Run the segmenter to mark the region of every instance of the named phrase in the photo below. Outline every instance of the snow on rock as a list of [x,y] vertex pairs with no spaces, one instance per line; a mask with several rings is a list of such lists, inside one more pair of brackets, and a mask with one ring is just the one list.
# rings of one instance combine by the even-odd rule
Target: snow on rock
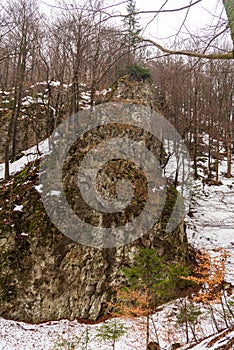
[[14,207],[13,211],[22,211],[23,209],[23,205],[18,205]]
[[[10,171],[10,175],[12,175],[23,169],[27,164],[41,157],[41,154],[46,154],[50,152],[49,141],[49,139],[47,139],[39,143],[38,147],[36,146],[32,147],[28,150],[21,152],[25,155],[16,161],[12,163],[9,163]],[[5,163],[1,163],[0,166],[0,180],[4,178],[5,167]]]
[[43,193],[42,192],[43,185],[41,184],[33,186],[39,193]]
[[19,236],[26,237],[28,236],[28,233],[23,232],[19,234],[21,235]]
[[49,193],[48,192],[49,195],[56,196],[60,196],[61,195],[61,191],[53,190]]

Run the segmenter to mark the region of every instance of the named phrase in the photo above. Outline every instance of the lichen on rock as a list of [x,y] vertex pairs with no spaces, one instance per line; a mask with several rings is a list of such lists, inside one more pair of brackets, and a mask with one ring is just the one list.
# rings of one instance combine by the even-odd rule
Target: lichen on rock
[[[0,246],[1,250],[0,267],[1,271],[0,286],[0,295],[1,299],[0,312],[1,317],[37,323],[48,320],[57,320],[63,318],[71,319],[78,318],[96,320],[107,313],[107,303],[115,297],[114,286],[121,286],[124,282],[124,277],[121,271],[122,267],[130,263],[135,251],[141,246],[151,247],[157,250],[159,256],[163,256],[168,263],[185,263],[187,259],[187,242],[184,223],[183,222],[171,233],[166,233],[165,224],[173,208],[173,204],[177,195],[176,191],[169,191],[164,211],[159,219],[148,233],[137,240],[127,245],[110,249],[99,249],[82,245],[66,237],[52,224],[43,206],[40,194],[35,188],[38,183],[39,160],[28,165],[8,181],[2,181],[1,185],[0,206]],[[133,82],[126,79],[119,82],[107,97],[107,101],[131,101],[155,108],[154,99],[154,91],[149,82]],[[98,139],[101,130],[103,137],[111,137],[115,134],[112,129],[103,126],[103,130],[97,129],[92,135],[87,134],[86,143],[74,145],[69,154],[69,160],[65,162],[64,169],[67,167],[70,182],[66,188],[68,200],[71,192],[71,205],[81,207],[81,203],[69,186],[74,182],[76,174],[73,170],[72,165],[81,156],[78,149],[83,149],[84,154]],[[104,179],[108,192],[113,196],[113,184],[108,176],[119,167],[119,173],[128,175],[134,168],[128,168],[124,162],[117,165],[114,161],[100,175],[100,180]],[[140,135],[139,131],[129,128],[129,132],[139,139],[146,135]],[[157,141],[149,139],[148,143],[155,147],[155,152],[159,151]],[[139,189],[137,200],[144,200],[144,195]],[[21,211],[14,211],[15,206],[22,206]],[[138,172],[138,182],[142,175]],[[122,130],[116,131],[121,135]]]

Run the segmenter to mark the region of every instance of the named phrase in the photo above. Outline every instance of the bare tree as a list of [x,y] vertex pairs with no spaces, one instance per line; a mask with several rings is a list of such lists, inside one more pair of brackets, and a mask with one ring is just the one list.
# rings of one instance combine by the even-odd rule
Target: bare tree
[[9,28],[8,39],[12,46],[12,52],[14,52],[16,68],[14,83],[14,95],[13,106],[11,116],[9,123],[8,132],[5,148],[5,178],[9,178],[10,143],[12,144],[11,151],[11,158],[14,159],[16,152],[16,146],[17,126],[21,108],[23,95],[24,83],[27,67],[27,61],[29,53],[38,37],[39,25],[39,15],[38,8],[34,0],[19,0],[9,2],[5,8],[6,16],[11,19],[12,26]]
[[[230,33],[233,47],[234,43],[233,39],[234,37],[234,16],[233,11],[234,5],[233,0],[223,0],[223,4],[226,14],[227,20],[220,18],[217,21],[217,25],[209,29],[210,34],[205,36],[205,38],[200,37],[200,40],[203,44],[200,49],[192,50],[180,48],[168,48],[162,45],[156,40],[150,38],[142,37],[142,36],[138,38],[143,42],[145,42],[158,49],[162,52],[169,55],[173,54],[194,57],[200,58],[215,59],[230,59],[234,58],[233,49],[225,51],[223,47],[217,49],[217,39],[220,38],[219,42],[221,42],[225,34]],[[157,11],[141,11],[138,13],[150,13],[154,14],[158,16],[163,13],[167,12],[177,12],[185,9],[184,7],[180,8],[164,9],[168,2],[169,1],[165,1],[163,7]],[[195,14],[195,6],[203,0],[196,1],[191,1],[187,7],[187,11],[185,15],[184,20],[179,31],[183,28],[187,30],[186,23],[188,12],[193,6]],[[178,37],[179,32],[175,35]],[[206,27],[206,33],[208,30]]]

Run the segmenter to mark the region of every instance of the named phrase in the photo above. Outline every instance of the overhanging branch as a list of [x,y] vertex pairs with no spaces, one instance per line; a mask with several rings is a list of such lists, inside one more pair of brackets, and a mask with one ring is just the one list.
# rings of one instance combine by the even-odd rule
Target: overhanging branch
[[155,41],[151,39],[147,39],[142,37],[138,37],[141,42],[145,42],[148,43],[157,48],[163,52],[172,55],[182,55],[192,57],[210,59],[233,59],[234,57],[234,50],[226,53],[202,53],[184,50],[171,50],[164,47]]

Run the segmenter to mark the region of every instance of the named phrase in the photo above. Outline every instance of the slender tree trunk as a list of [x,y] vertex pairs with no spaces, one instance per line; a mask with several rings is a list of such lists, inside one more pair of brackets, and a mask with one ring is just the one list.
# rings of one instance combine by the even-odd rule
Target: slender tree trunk
[[212,168],[211,170],[212,162],[212,152],[211,152],[213,145],[213,137],[211,136],[212,130],[212,122],[210,117],[209,120],[209,133],[208,150],[208,178],[211,179],[212,177]]
[[228,18],[229,26],[231,32],[231,36],[233,43],[233,47],[234,45],[234,0],[223,0],[224,5],[226,13]]
[[231,178],[232,176],[231,170],[232,160],[232,144],[231,127],[231,123],[229,123],[228,127],[229,131],[228,129],[227,142],[227,174],[227,178]]
[[227,328],[229,328],[229,325],[227,319],[227,312],[226,312],[222,297],[220,297],[221,304],[223,313],[224,321]]
[[197,88],[195,88],[195,94],[194,111],[194,151],[193,155],[194,167],[194,178],[197,179],[198,177],[197,165],[198,143],[198,123],[197,106]]
[[155,323],[152,316],[151,315],[151,320],[155,333],[157,343],[160,344],[157,330],[155,324]]
[[9,165],[10,154],[10,150],[11,134],[13,126],[13,112],[12,112],[9,123],[8,128],[7,137],[6,135],[5,150],[5,156],[4,154],[5,160],[5,172],[4,176],[5,180],[8,180],[10,176]]
[[191,322],[189,322],[189,326],[191,331],[193,335],[194,341],[197,342],[196,331],[195,332],[195,327],[192,326]]
[[148,348],[149,340],[149,336],[150,336],[149,332],[150,322],[150,315],[147,315],[146,324],[146,329],[147,327],[146,334],[146,349]]
[[233,313],[232,309],[229,304],[227,298],[226,293],[223,287],[223,294],[226,306],[227,306],[229,312],[233,319],[234,319],[234,311]]
[[215,318],[213,309],[211,305],[209,304],[208,303],[211,314],[211,317],[215,326],[215,327],[217,331],[218,332],[219,332],[219,328],[217,322]]
[[7,59],[4,65],[4,69],[3,84],[3,88],[4,90],[7,89],[8,85],[9,77],[9,67],[10,59]]
[[78,112],[79,108],[79,86],[78,73],[76,70],[74,73],[72,88],[71,106],[71,114],[74,114]]
[[23,87],[25,76],[26,65],[27,53],[27,44],[26,31],[25,24],[24,24],[20,46],[20,50],[19,55],[17,69],[17,79],[15,87],[16,92],[17,91],[15,96],[16,100],[15,104],[16,106],[15,112],[13,115],[13,122],[12,141],[12,159],[14,159],[16,155],[16,145],[17,129],[18,121],[22,104]]
[[10,177],[9,164],[10,156],[10,152],[12,144],[11,142],[12,140],[12,135],[14,123],[14,118],[16,111],[17,94],[17,90],[15,85],[14,98],[14,102],[12,110],[10,117],[9,125],[8,126],[8,130],[6,138],[5,147],[5,172],[4,176],[6,180]]
[[232,158],[232,140],[233,136],[232,129],[233,118],[234,110],[234,84],[232,85],[231,102],[231,106],[230,115],[228,119],[227,134],[227,178],[231,178],[232,176],[231,172]]
[[22,91],[23,87],[22,84],[20,84],[18,97],[17,99],[18,101],[16,109],[16,113],[14,115],[13,124],[12,141],[12,157],[11,155],[12,160],[14,160],[16,155],[17,132],[18,121],[20,114],[20,112],[22,104]]
[[219,163],[220,153],[219,155],[220,151],[220,137],[221,136],[217,135],[217,140],[216,155],[216,161],[215,166],[216,176],[215,181],[217,185],[219,181]]
[[[187,303],[185,298],[184,304],[185,320],[185,326],[186,340],[187,345],[189,342],[189,328],[188,323],[187,308]],[[182,305],[183,307],[183,302]]]

